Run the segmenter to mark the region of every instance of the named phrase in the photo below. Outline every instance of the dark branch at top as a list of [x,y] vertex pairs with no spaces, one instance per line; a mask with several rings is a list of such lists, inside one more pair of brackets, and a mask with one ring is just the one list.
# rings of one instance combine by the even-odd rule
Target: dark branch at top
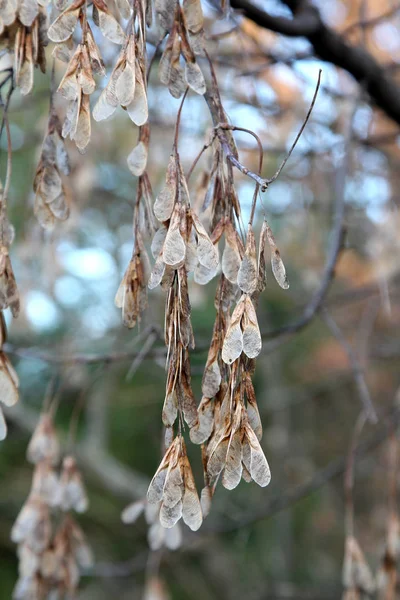
[[324,24],[317,8],[312,6],[307,0],[282,0],[293,11],[293,19],[270,15],[265,11],[254,6],[247,0],[231,0],[232,7],[240,10],[244,16],[252,20],[260,26],[281,34],[292,37],[305,36],[313,46],[316,56],[349,72],[358,82],[362,83],[371,98],[391,119],[400,124],[400,88],[389,75],[386,68],[378,63],[374,57],[362,48],[349,44],[343,36]]

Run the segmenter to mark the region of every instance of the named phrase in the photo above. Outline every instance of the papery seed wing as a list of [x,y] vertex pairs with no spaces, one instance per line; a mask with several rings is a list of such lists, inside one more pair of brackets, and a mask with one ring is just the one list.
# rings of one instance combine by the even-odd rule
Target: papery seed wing
[[226,457],[226,462],[222,478],[222,485],[229,490],[234,489],[240,482],[242,474],[242,451],[241,432],[239,429],[232,437],[230,441]]
[[154,4],[157,17],[160,25],[162,29],[168,32],[171,30],[174,22],[175,11],[176,9],[177,0],[155,0]]
[[33,2],[32,0],[20,0],[18,12],[19,12],[19,19],[23,25],[27,27],[31,27],[34,21],[38,14],[38,6],[37,2]]
[[162,526],[168,529],[174,527],[179,520],[182,516],[183,503],[180,499],[176,505],[172,507],[168,507],[162,503],[160,511],[160,522]]
[[185,66],[185,78],[188,85],[191,89],[200,95],[204,95],[206,91],[206,86],[203,74],[199,66],[196,62],[192,62],[188,61]]
[[245,482],[250,483],[252,480],[251,476],[249,472],[245,466],[243,462],[242,465],[242,477]]
[[280,287],[284,289],[289,289],[289,282],[287,277],[285,268],[278,249],[276,247],[271,249],[271,260],[272,270],[275,278]]
[[123,307],[126,290],[126,283],[127,273],[125,273],[123,278],[117,291],[114,301],[114,303],[116,307],[121,309]]
[[7,434],[7,426],[3,412],[0,406],[0,441],[2,441],[6,438]]
[[194,273],[194,281],[200,285],[205,285],[209,283],[216,275],[218,271],[218,267],[212,268],[214,269],[209,269],[205,267],[199,263],[196,267]]
[[0,353],[0,401],[6,406],[10,407],[16,404],[19,397],[18,388],[12,376],[8,367],[4,353]]
[[236,249],[226,243],[224,249],[222,257],[222,271],[225,276],[231,283],[236,284],[237,280],[238,272],[241,264],[241,260],[240,255]]
[[260,294],[265,289],[267,281],[267,275],[266,266],[265,253],[267,237],[267,231],[268,225],[264,219],[262,226],[260,234],[259,252],[258,259],[258,281],[257,290]]
[[98,122],[106,119],[110,117],[116,111],[117,104],[114,105],[109,103],[109,97],[107,87],[101,93],[93,109],[93,118]]
[[90,105],[89,96],[82,93],[82,100],[79,112],[78,120],[76,129],[72,137],[75,141],[78,150],[83,151],[89,143],[91,135]]
[[148,530],[147,536],[147,540],[150,548],[153,551],[159,550],[163,546],[167,530],[158,522],[154,522]]
[[202,392],[205,397],[209,398],[213,398],[218,392],[220,388],[221,380],[221,374],[217,359],[216,359],[211,363],[206,365],[202,381]]
[[163,259],[166,264],[172,266],[177,266],[184,261],[186,252],[186,245],[180,231],[180,226],[181,212],[178,204],[176,206],[173,213],[171,219],[163,248]]
[[135,90],[135,80],[136,82],[134,65],[133,65],[128,62],[126,62],[125,66],[119,75],[116,82],[116,86],[115,90],[118,101],[122,106],[126,106],[130,105],[134,98]]
[[258,356],[261,350],[262,345],[262,341],[257,319],[253,304],[249,296],[246,296],[245,305],[245,316],[243,324],[243,352],[250,358],[254,358]]
[[[266,486],[270,483],[271,477],[269,466],[259,442],[255,434],[249,425],[247,426],[245,431],[248,443],[250,454],[250,460],[249,469],[244,459],[245,464],[249,471],[253,480],[262,487]],[[244,448],[243,450],[243,457],[244,455]]]
[[187,27],[190,33],[196,33],[200,32],[203,27],[203,23],[204,19],[201,4],[201,0],[183,0],[183,9],[186,21]]
[[181,377],[181,383],[178,383],[177,388],[178,402],[181,409],[183,413],[185,421],[190,428],[196,423],[197,419],[197,409],[195,399],[190,384],[182,374]]
[[212,454],[211,454],[207,463],[207,470],[208,474],[212,477],[218,477],[222,470],[224,469],[228,450],[229,442],[229,437],[225,437],[217,446]]
[[23,542],[31,533],[36,527],[40,519],[40,504],[29,499],[28,499],[23,506],[17,517],[17,518],[11,530],[11,539],[14,543],[19,544]]
[[214,402],[207,397],[203,397],[198,408],[198,419],[194,426],[190,430],[190,440],[196,444],[203,444],[208,440],[212,432],[214,424]]
[[159,256],[162,250],[167,233],[167,228],[163,225],[155,232],[151,245],[151,250],[152,254],[155,259]]
[[244,293],[253,294],[257,287],[258,275],[255,238],[251,225],[249,225],[248,228],[245,254],[240,266],[237,277],[237,282],[240,288]]
[[98,25],[104,36],[112,42],[121,45],[125,43],[125,35],[123,30],[117,21],[110,12],[105,3],[104,0],[94,0],[94,6],[97,10],[97,18],[94,16],[95,22],[98,21]]
[[74,3],[58,16],[49,28],[47,34],[50,40],[57,43],[64,42],[71,36],[77,24],[81,8],[84,3],[84,0],[74,1]]
[[166,268],[165,262],[164,262],[162,253],[160,253],[153,267],[149,280],[148,285],[149,289],[153,289],[158,286],[161,282],[163,278]]
[[142,140],[133,148],[127,159],[128,166],[133,175],[137,176],[141,176],[144,172],[146,168],[148,155],[148,151],[146,146]]
[[154,213],[157,219],[162,222],[167,221],[171,216],[174,207],[176,196],[176,184],[172,183],[167,183],[165,187],[161,190],[155,201],[154,206]]
[[216,269],[219,262],[217,249],[211,241],[203,225],[193,211],[192,214],[192,218],[194,227],[198,236],[197,243],[197,250],[199,262],[205,267],[210,270]]
[[187,457],[186,457],[183,465],[184,475],[184,491],[183,500],[182,517],[185,524],[189,526],[192,531],[197,531],[201,526],[203,519],[201,507],[194,480],[192,471]]
[[200,501],[203,517],[203,519],[207,517],[211,509],[212,496],[212,492],[210,487],[209,486],[205,486],[201,491]]
[[181,471],[181,467],[179,463],[176,466],[169,470],[164,487],[162,500],[164,507],[172,508],[182,499],[183,491],[183,479]]
[[258,440],[260,441],[262,436],[262,425],[257,403],[252,382],[250,377],[246,377],[246,381],[247,411],[248,419],[250,426],[253,430]]
[[121,517],[123,523],[128,524],[134,523],[139,517],[143,513],[145,506],[145,500],[139,500],[128,505],[123,511]]
[[131,5],[129,1],[130,0],[116,0],[116,4],[120,12],[122,17],[125,19],[129,19],[131,14]]
[[136,71],[136,75],[135,90],[134,97],[131,103],[126,107],[129,115],[132,121],[138,126],[142,126],[147,122],[148,118],[148,109],[147,96],[145,86],[142,75],[140,70],[137,66]]
[[234,323],[229,326],[224,340],[221,357],[223,361],[227,364],[231,364],[239,357],[243,350],[243,335],[239,321]]
[[149,486],[147,494],[147,500],[150,504],[159,503],[162,499],[164,487],[168,471],[168,465],[162,463],[153,478]]
[[168,549],[172,550],[176,550],[181,547],[182,543],[182,532],[179,522],[176,525],[169,529],[165,529],[165,545]]
[[163,407],[162,416],[162,420],[165,426],[172,426],[175,422],[178,412],[178,402],[175,390],[174,390],[166,395]]

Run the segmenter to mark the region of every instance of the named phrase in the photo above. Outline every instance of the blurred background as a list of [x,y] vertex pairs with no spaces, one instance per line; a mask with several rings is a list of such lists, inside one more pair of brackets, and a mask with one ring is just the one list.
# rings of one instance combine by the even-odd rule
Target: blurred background
[[[9,354],[20,378],[21,402],[6,414],[10,431],[0,450],[0,529],[1,599],[9,599],[17,574],[16,548],[10,540],[10,529],[30,489],[32,468],[24,456],[28,441],[37,420],[49,383],[55,380],[60,393],[56,424],[65,449],[68,443],[70,419],[78,402],[82,406],[74,448],[87,486],[91,508],[79,520],[95,553],[95,568],[83,578],[79,599],[142,598],[145,584],[154,572],[164,583],[147,598],[185,600],[297,598],[325,600],[340,597],[344,536],[343,470],[355,423],[365,401],[372,400],[379,418],[377,425],[366,424],[360,439],[366,441],[355,471],[355,532],[371,566],[375,569],[382,557],[387,524],[388,427],[385,417],[395,405],[400,379],[400,219],[399,215],[400,127],[379,110],[349,73],[317,58],[309,41],[303,37],[283,37],[236,14],[224,19],[211,4],[204,3],[210,52],[217,72],[223,103],[231,123],[257,132],[264,146],[264,177],[271,177],[290,147],[308,111],[320,68],[323,79],[312,116],[283,173],[261,198],[291,280],[289,291],[280,289],[271,275],[259,303],[258,316],[265,343],[253,378],[264,428],[262,444],[271,467],[272,482],[265,490],[243,482],[232,493],[218,486],[209,518],[195,535],[185,527],[181,549],[150,553],[147,542],[147,526],[142,516],[134,525],[123,525],[120,515],[126,504],[145,495],[148,482],[159,464],[165,379],[163,342],[157,334],[163,327],[164,294],[159,288],[149,294],[149,305],[139,329],[125,330],[113,298],[132,253],[132,219],[136,182],[125,162],[137,139],[137,129],[120,108],[110,120],[92,124],[92,139],[84,157],[67,141],[72,170],[68,185],[71,217],[50,234],[43,231],[33,216],[32,181],[48,119],[50,76],[35,72],[34,92],[26,98],[14,93],[9,113],[13,150],[13,169],[8,214],[17,231],[11,254],[22,299],[21,315],[9,324]],[[400,5],[389,0],[313,1],[326,25],[354,46],[362,46],[400,86]],[[163,184],[179,104],[160,83],[155,64],[148,84],[151,131],[149,173],[155,195]],[[204,287],[191,283],[192,319],[198,350],[192,353],[193,385],[199,402],[201,378],[215,315],[213,303],[216,280]],[[188,170],[212,127],[205,99],[190,93],[183,108],[179,147],[184,168]],[[322,311],[316,311],[302,328],[282,335],[281,329],[298,321],[322,281],[334,235],[338,195],[343,193],[345,240]],[[258,156],[252,137],[235,132],[242,163],[256,171]],[[234,172],[245,219],[252,200],[253,182]],[[291,11],[279,1],[260,0],[257,6],[271,15],[291,18]],[[198,488],[202,481],[200,449],[188,446]],[[98,39],[109,73],[118,48]],[[196,198],[196,176],[210,158],[205,155],[191,178],[190,192]],[[1,169],[6,168],[6,136],[1,137]],[[150,334],[149,353],[134,361]],[[66,67],[59,63],[55,74],[59,81]],[[63,100],[58,98],[57,111],[63,115]],[[258,207],[257,228],[264,212]]]

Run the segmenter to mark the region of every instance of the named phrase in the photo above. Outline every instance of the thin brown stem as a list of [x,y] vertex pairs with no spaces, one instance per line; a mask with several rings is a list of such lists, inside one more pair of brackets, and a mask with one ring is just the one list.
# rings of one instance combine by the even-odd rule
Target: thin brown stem
[[269,185],[275,181],[279,176],[285,166],[297,144],[308,122],[315,104],[320,86],[322,71],[321,68],[319,71],[317,83],[311,104],[308,111],[304,121],[289,151],[276,172],[271,179],[265,179],[264,184],[261,191],[265,191]]

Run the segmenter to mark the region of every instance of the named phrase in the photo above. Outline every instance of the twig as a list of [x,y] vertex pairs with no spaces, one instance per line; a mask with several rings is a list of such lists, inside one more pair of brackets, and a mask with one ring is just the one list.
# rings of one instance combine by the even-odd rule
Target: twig
[[355,454],[361,433],[366,421],[366,415],[365,411],[362,411],[357,419],[350,444],[344,478],[344,482],[345,504],[346,508],[345,517],[345,532],[346,536],[354,536],[354,500],[353,496],[354,484],[354,472]]

